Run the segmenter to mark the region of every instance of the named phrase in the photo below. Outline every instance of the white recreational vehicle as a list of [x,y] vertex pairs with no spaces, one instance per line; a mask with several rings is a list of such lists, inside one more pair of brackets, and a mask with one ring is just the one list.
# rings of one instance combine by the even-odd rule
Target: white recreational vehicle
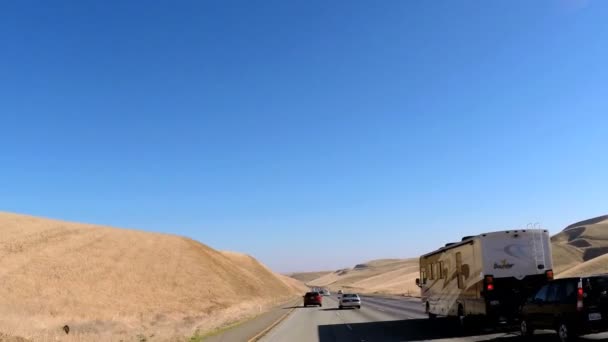
[[462,325],[468,318],[476,316],[499,321],[511,320],[517,317],[524,301],[534,291],[553,277],[550,238],[546,230],[536,229],[493,232],[465,237],[460,242],[447,244],[443,247],[420,257],[420,278],[415,281],[421,289],[421,297],[430,319],[438,315],[459,317]]

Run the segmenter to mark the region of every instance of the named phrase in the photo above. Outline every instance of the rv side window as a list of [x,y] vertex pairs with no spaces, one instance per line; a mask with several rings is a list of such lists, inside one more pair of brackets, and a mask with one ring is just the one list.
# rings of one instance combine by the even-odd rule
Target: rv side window
[[445,277],[444,267],[444,263],[443,262],[439,262],[439,279],[444,279]]
[[426,269],[427,268],[423,267],[420,272],[421,272],[421,280],[422,284],[425,284],[427,279],[426,273]]
[[431,265],[430,263],[430,268],[429,277],[428,275],[429,279],[430,280],[434,280],[435,278],[435,265],[433,262]]

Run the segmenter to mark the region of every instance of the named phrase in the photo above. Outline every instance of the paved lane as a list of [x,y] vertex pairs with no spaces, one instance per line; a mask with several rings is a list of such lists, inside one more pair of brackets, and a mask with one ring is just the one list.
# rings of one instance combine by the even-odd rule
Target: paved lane
[[427,316],[424,312],[424,308],[419,298],[399,297],[392,297],[370,296],[362,295],[360,296],[365,305],[365,306],[380,311],[389,313],[397,319],[417,319],[426,318]]
[[371,296],[362,296],[363,307],[359,310],[351,309],[339,310],[336,297],[324,297],[324,306],[320,308],[298,308],[288,318],[269,333],[262,341],[269,342],[289,341],[298,342],[327,342],[374,341],[378,340],[377,332],[367,326],[371,322],[378,325],[381,329],[388,328],[388,325],[396,325],[402,321],[425,316],[419,301],[405,298],[396,300],[392,298]]
[[[517,333],[507,331],[501,332],[479,331],[469,336],[462,336],[452,321],[445,319],[429,320],[424,313],[423,308],[418,299],[392,297],[362,296],[362,308],[358,310],[352,309],[338,310],[336,296],[324,297],[324,306],[320,308],[298,308],[285,320],[276,327],[260,341],[267,342],[387,342],[420,341],[465,342],[482,341],[521,342]],[[545,342],[555,342],[555,335],[551,333],[535,335],[534,341]],[[608,340],[608,334],[591,336],[592,339]]]

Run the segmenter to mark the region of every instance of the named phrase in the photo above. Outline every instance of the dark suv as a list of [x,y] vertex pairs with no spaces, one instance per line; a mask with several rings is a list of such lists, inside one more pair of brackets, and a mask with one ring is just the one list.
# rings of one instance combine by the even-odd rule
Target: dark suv
[[318,306],[322,306],[322,297],[320,293],[318,292],[309,292],[304,295],[304,307],[306,307],[310,305]]
[[586,277],[566,278],[555,280],[545,285],[533,296],[529,299],[522,309],[520,325],[520,331],[524,337],[532,335],[535,329],[556,329],[559,339],[563,342],[572,340],[576,336],[597,332],[608,331],[608,274]]

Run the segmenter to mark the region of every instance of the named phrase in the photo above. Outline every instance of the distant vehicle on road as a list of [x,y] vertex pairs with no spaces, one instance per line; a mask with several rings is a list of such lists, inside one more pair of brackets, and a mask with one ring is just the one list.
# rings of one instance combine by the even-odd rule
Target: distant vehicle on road
[[331,295],[329,290],[328,289],[324,289],[323,291],[323,295],[325,296],[329,296]]
[[420,278],[415,281],[421,289],[421,297],[430,319],[438,315],[458,317],[461,325],[473,318],[482,318],[490,322],[503,321],[512,321],[518,318],[521,308],[528,297],[553,278],[550,238],[547,230],[532,229],[494,232],[465,237],[459,242],[447,244],[443,247],[420,257]]
[[339,302],[339,309],[341,309],[349,307],[360,309],[361,307],[361,301],[360,297],[356,294],[343,294],[340,299]]
[[342,290],[338,290],[338,294],[341,294],[339,295],[343,294],[343,291]]
[[304,307],[311,306],[317,306],[321,307],[322,305],[322,297],[320,293],[318,292],[307,292],[304,296]]
[[580,335],[608,331],[608,274],[600,276],[566,278],[555,280],[543,286],[535,295],[531,296],[523,307],[520,323],[520,330],[523,337],[532,336],[535,329],[555,329],[561,342],[569,341]]

